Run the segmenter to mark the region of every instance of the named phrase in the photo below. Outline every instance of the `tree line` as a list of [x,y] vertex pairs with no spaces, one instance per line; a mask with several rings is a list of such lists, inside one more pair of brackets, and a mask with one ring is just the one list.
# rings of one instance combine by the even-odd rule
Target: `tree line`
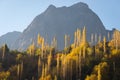
[[[48,44],[43,37],[39,34],[38,33],[37,42],[37,47],[36,47],[34,42],[30,45],[26,51],[22,52],[20,52],[16,50],[9,50],[9,49],[6,44],[1,47],[0,50],[0,79],[3,80],[119,80],[120,78],[120,61],[119,63],[120,57],[120,31],[116,30],[114,31],[112,40],[107,41],[106,37],[102,38],[99,36],[93,37],[93,34],[91,34],[91,40],[89,43],[86,38],[86,34],[87,30],[84,26],[83,30],[77,29],[74,34],[74,41],[71,45],[70,42],[70,36],[65,34],[64,38],[64,42],[65,46],[64,45],[64,50],[58,51],[57,48],[57,40],[55,36],[53,39],[51,45]],[[96,41],[97,42],[95,45],[91,45]],[[96,40],[96,37],[98,37],[98,40]],[[95,40],[92,39],[94,38]]]

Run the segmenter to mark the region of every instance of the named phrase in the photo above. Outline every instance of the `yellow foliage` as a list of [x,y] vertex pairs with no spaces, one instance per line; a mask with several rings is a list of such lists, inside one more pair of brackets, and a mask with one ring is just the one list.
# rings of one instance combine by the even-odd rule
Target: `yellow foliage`
[[120,54],[120,50],[113,49],[112,51],[112,55],[115,55]]
[[38,80],[52,80],[52,79],[51,75],[46,75],[48,76],[42,77]]
[[28,54],[33,55],[35,50],[35,46],[34,43],[32,44],[28,47],[27,53],[30,53]]
[[6,71],[8,72],[0,72],[0,80],[8,80],[9,75],[10,77],[10,72]]
[[93,51],[92,48],[87,48],[88,54],[88,55],[92,55]]
[[93,74],[89,76],[87,74],[87,76],[85,80],[97,80],[97,76],[94,74]]
[[57,76],[55,74],[54,80],[57,80]]

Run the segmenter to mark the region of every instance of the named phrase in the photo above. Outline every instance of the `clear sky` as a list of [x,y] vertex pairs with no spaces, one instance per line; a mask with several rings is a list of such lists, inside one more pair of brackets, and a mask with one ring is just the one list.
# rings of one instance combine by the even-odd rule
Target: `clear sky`
[[112,28],[116,28],[120,30],[120,0],[0,0],[0,36],[8,32],[17,31],[21,31],[21,32],[31,23],[35,16],[36,16],[46,10],[47,7],[51,4],[52,4],[58,7],[65,6],[70,6],[78,2],[83,2],[87,3],[92,10],[97,14],[102,21],[104,25],[106,28],[111,30]]

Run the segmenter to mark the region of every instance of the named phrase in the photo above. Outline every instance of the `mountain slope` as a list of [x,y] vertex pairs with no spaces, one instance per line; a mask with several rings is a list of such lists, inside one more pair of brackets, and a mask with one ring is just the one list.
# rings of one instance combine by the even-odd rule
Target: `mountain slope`
[[10,32],[6,34],[1,36],[0,39],[0,46],[4,45],[2,44],[7,44],[10,49],[13,44],[18,38],[21,34],[21,32],[13,31],[15,32]]
[[86,27],[87,31],[87,40],[90,41],[90,38],[91,34],[104,35],[106,36],[107,34],[105,28],[102,23],[98,16],[89,8],[87,4],[83,3],[80,2],[80,3],[75,4],[69,7],[58,7],[58,8],[52,5],[49,6],[46,11],[39,15],[35,17],[35,18],[28,27],[27,27],[19,38],[12,47],[14,49],[20,49],[25,50],[32,42],[32,41],[36,42],[37,40],[37,35],[39,34],[45,38],[50,45],[51,42],[53,37],[56,36],[56,37],[58,41],[58,47],[59,49],[63,49],[64,43],[64,35],[66,34],[70,35],[71,41],[69,42],[73,42],[73,37],[74,31],[78,28],[83,29],[84,25]]

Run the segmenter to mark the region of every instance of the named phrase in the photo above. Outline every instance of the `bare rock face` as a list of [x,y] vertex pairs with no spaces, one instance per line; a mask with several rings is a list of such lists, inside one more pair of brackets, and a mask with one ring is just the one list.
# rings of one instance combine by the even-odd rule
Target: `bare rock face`
[[80,2],[80,3],[75,4],[69,7],[55,7],[54,5],[50,5],[43,13],[35,17],[35,18],[28,27],[24,31],[17,41],[16,41],[12,47],[14,49],[18,49],[25,50],[32,42],[33,40],[36,44],[37,39],[37,35],[39,34],[44,37],[49,44],[51,43],[53,37],[56,36],[58,44],[58,49],[63,49],[64,47],[64,35],[66,34],[70,35],[71,41],[69,42],[73,43],[74,31],[78,28],[82,30],[84,26],[86,27],[87,31],[87,40],[90,41],[90,38],[91,34],[95,34],[105,36],[107,35],[105,28],[102,23],[98,16],[89,8],[87,4],[83,3]]

